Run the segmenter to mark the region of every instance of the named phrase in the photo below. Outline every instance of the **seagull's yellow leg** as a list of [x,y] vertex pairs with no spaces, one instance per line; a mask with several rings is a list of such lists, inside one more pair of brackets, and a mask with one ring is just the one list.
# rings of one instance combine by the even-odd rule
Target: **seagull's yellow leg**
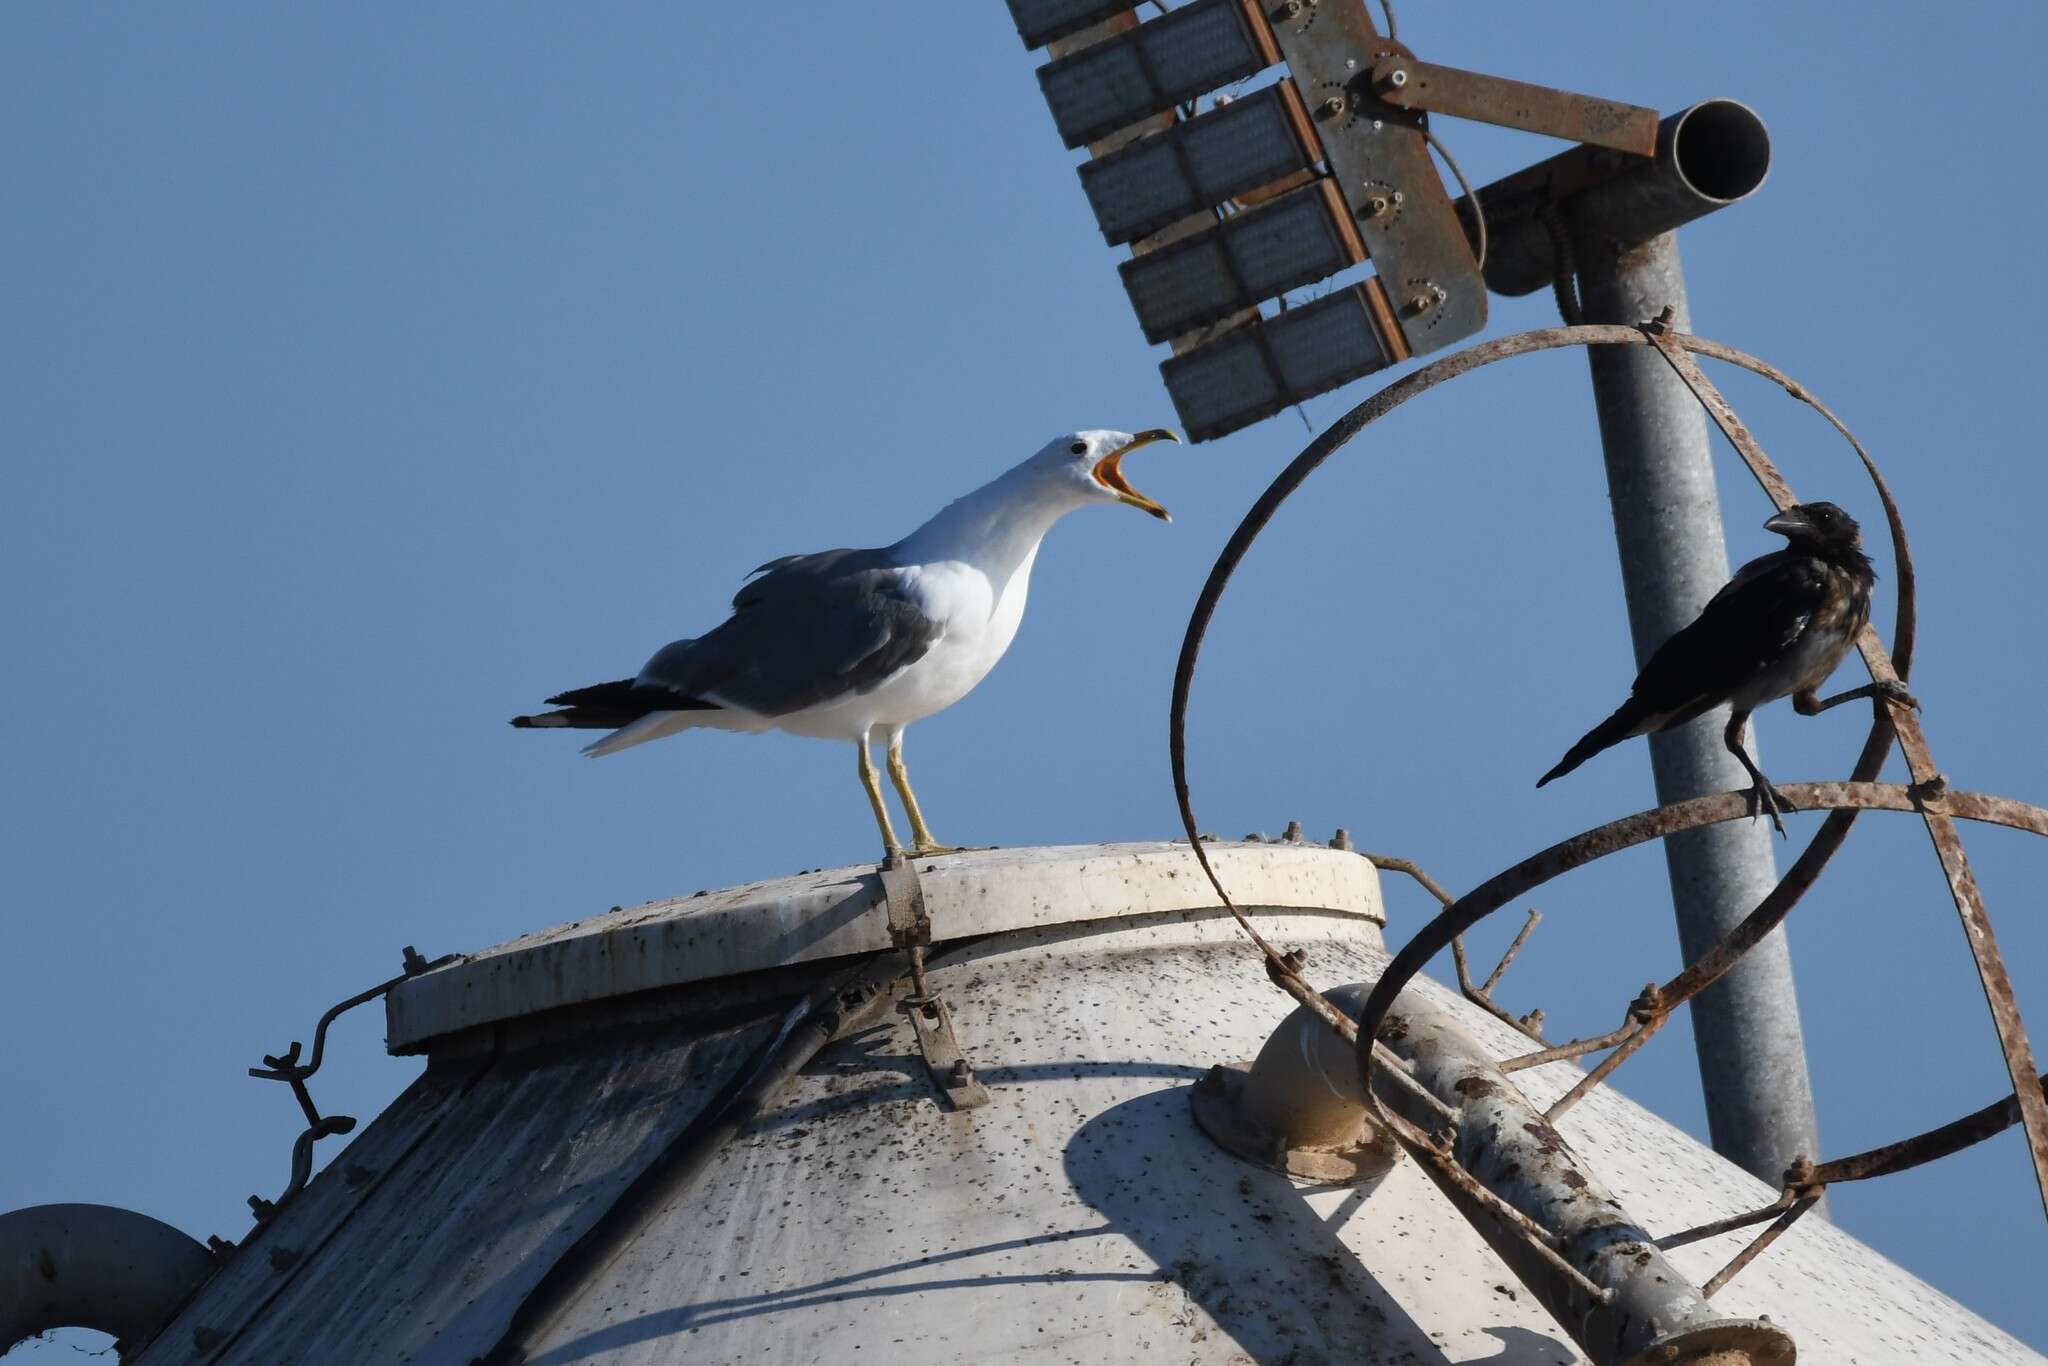
[[860,778],[869,800],[883,840],[886,855],[898,855],[903,853],[892,826],[880,787],[879,776],[872,763],[868,750],[867,738],[864,734],[857,743],[858,769]]
[[914,843],[912,853],[917,856],[958,852],[956,847],[940,845],[934,838],[926,825],[916,798],[910,784],[902,754],[902,729],[891,732],[887,750],[887,767],[893,783],[900,796],[911,824]]

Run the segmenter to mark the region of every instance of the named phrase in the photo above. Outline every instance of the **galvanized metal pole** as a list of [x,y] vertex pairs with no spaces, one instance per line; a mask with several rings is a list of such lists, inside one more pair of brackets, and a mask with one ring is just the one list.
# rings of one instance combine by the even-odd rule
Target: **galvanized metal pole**
[[[1692,620],[1730,575],[1705,416],[1694,397],[1652,349],[1593,346],[1589,353],[1629,618],[1638,665],[1671,634]],[[1775,1186],[1794,1157],[1818,1154],[1817,1129],[1788,947],[1782,932],[1768,939],[1693,1003],[1692,1020],[1714,1150]],[[1770,824],[1759,819],[1686,832],[1664,842],[1682,949],[1689,962],[1712,946],[1767,895],[1777,880]],[[1675,326],[1690,331],[1685,285],[1675,234],[1617,251],[1613,242],[1579,242],[1577,254],[1585,322],[1633,325],[1673,307]],[[1747,774],[1722,743],[1729,710],[1724,706],[1673,732],[1650,737],[1651,761],[1660,803],[1748,786]]]

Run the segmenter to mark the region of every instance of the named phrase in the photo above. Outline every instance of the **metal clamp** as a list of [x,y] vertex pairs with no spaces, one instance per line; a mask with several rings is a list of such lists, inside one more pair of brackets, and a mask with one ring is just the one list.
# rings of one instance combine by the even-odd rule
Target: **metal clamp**
[[387,993],[398,983],[454,962],[460,955],[449,954],[427,961],[409,944],[403,950],[403,973],[338,1003],[323,1014],[316,1025],[311,1052],[304,1064],[300,1062],[301,1046],[295,1039],[282,1055],[263,1055],[264,1067],[247,1069],[251,1077],[288,1083],[307,1121],[307,1126],[294,1141],[290,1181],[274,1202],[255,1194],[247,1198],[257,1223],[267,1223],[281,1207],[295,1198],[312,1177],[312,1147],[319,1139],[351,1133],[358,1121],[346,1115],[321,1116],[305,1082],[322,1066],[328,1029],[338,1016]]
[[990,1103],[990,1094],[977,1078],[956,1036],[948,1003],[930,987],[924,963],[924,948],[931,943],[931,923],[917,871],[909,858],[899,853],[890,855],[878,870],[885,901],[891,944],[903,951],[910,967],[914,991],[899,1003],[899,1009],[907,1016],[932,1079],[954,1109],[971,1109]]

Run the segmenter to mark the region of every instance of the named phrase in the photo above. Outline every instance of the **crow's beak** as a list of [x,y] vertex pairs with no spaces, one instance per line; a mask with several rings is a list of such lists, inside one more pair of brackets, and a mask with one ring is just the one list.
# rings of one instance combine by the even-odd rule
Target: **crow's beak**
[[1763,529],[1788,536],[1811,532],[1815,529],[1811,520],[1802,508],[1795,506],[1777,513],[1763,524]]
[[1120,465],[1124,456],[1142,447],[1162,441],[1179,443],[1180,438],[1169,429],[1154,429],[1136,434],[1129,443],[1109,453],[1098,462],[1093,471],[1094,477],[1117,496],[1119,501],[1138,508],[1164,521],[1172,521],[1169,512],[1155,501],[1135,490],[1122,475]]

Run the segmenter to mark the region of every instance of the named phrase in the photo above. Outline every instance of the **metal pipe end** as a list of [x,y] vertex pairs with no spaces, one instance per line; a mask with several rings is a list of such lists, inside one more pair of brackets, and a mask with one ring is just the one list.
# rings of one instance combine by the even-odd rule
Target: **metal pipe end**
[[1770,168],[1771,150],[1769,132],[1760,117],[1745,104],[1729,99],[1709,99],[1663,121],[1658,158],[1665,159],[1685,186],[1701,198],[1722,205],[1738,202],[1756,192],[1766,180]]
[[1795,1366],[1798,1351],[1792,1338],[1775,1324],[1762,1319],[1731,1319],[1693,1325],[1659,1339],[1657,1343],[1627,1359],[1621,1366]]

